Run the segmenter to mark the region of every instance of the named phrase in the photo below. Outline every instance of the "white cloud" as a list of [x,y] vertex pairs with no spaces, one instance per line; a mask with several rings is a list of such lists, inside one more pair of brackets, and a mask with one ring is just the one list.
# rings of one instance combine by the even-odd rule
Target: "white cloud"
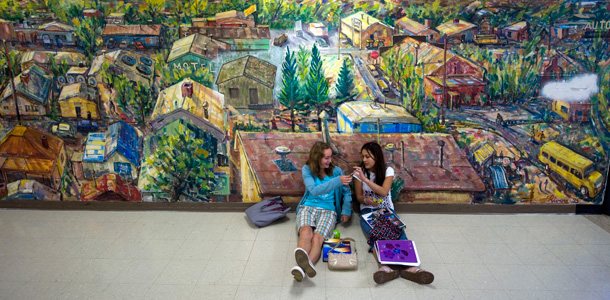
[[591,96],[599,91],[597,75],[595,74],[585,74],[572,78],[568,81],[560,81],[550,82],[544,85],[541,93],[545,98],[562,100],[570,102],[588,100]]

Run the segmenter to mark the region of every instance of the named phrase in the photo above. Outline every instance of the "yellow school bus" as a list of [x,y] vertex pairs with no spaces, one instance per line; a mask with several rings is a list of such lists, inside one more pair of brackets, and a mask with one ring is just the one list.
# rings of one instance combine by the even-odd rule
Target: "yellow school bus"
[[547,172],[553,171],[558,174],[563,178],[571,185],[577,188],[583,196],[594,198],[601,190],[603,181],[603,177],[599,172],[595,171],[595,164],[590,160],[576,153],[564,146],[554,141],[546,143],[540,148],[539,161],[544,164]]

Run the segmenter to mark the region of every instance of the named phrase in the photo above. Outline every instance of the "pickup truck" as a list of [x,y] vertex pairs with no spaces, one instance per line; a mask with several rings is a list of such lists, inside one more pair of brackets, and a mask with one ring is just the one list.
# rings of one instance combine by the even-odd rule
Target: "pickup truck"
[[77,124],[77,130],[79,131],[83,131],[87,132],[94,131],[98,130],[99,126],[98,125],[95,121],[84,120],[80,120]]

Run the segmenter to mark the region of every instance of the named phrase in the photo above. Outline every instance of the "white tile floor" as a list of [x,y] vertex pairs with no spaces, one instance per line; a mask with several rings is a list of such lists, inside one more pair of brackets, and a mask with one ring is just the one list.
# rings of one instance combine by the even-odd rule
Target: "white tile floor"
[[436,274],[434,283],[426,286],[399,279],[380,286],[373,283],[372,274],[377,267],[371,254],[366,252],[366,243],[357,221],[338,228],[342,235],[357,238],[360,268],[356,271],[340,272],[329,271],[321,261],[317,264],[318,276],[296,283],[288,271],[294,264],[293,250],[296,244],[293,213],[278,223],[259,229],[249,224],[244,213],[62,211],[0,210],[0,299],[298,299],[610,299],[610,234],[582,216],[572,215],[461,215],[399,214],[407,224],[407,236],[416,241],[424,268]]

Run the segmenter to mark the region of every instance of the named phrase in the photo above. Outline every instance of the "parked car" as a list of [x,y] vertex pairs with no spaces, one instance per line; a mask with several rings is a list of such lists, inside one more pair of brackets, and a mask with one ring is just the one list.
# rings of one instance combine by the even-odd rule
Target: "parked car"
[[77,124],[77,130],[79,131],[83,131],[87,132],[94,131],[98,130],[99,126],[98,125],[95,121],[84,120],[80,120]]
[[288,37],[287,36],[285,33],[282,33],[282,34],[274,38],[273,43],[274,46],[281,46],[286,42]]
[[129,45],[129,41],[127,40],[122,40],[119,46],[119,48],[124,49],[128,47]]
[[73,127],[70,124],[66,123],[59,123],[51,126],[51,130],[52,134],[57,136],[61,138],[66,138],[70,139],[75,138],[75,131]]
[[315,41],[315,42],[319,47],[326,48],[329,46],[327,42],[322,38],[317,38]]

